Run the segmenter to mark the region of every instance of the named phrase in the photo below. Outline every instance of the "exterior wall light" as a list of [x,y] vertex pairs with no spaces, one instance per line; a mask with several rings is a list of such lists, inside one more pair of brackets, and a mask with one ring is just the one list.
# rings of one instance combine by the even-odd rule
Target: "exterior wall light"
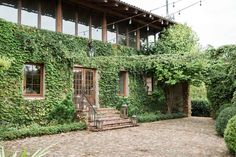
[[88,44],[88,48],[87,46],[88,50],[87,55],[90,57],[94,57],[94,52],[95,54],[94,49],[92,43],[92,42],[91,40]]

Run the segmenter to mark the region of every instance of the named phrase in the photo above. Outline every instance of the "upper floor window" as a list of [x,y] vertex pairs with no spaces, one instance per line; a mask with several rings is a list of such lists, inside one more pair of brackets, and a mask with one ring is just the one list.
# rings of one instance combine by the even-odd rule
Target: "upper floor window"
[[75,31],[76,19],[76,11],[74,7],[73,6],[66,3],[62,3],[63,20],[63,33],[74,35],[75,35]]
[[25,64],[24,67],[24,74],[23,95],[26,96],[43,96],[43,78],[44,80],[43,67],[44,69],[43,65],[39,64]]
[[22,19],[21,23],[24,25],[33,26],[33,27],[37,27],[38,23],[38,7],[39,3],[37,2],[32,3],[32,1],[30,0],[23,0],[22,3]]
[[121,71],[119,74],[119,84],[118,95],[121,96],[127,96],[128,84],[128,73],[125,71]]
[[92,19],[92,23],[91,28],[92,26],[91,30],[92,28],[92,39],[95,40],[100,40],[101,42],[102,38],[102,19],[103,15],[98,13],[93,13],[91,17]]
[[0,18],[2,18],[8,21],[16,23],[17,21],[17,12],[18,14],[17,5],[17,0],[0,0]]
[[50,1],[50,2],[46,0],[41,0],[41,28],[43,29],[52,30],[50,31],[55,31],[56,29],[56,6],[55,1]]

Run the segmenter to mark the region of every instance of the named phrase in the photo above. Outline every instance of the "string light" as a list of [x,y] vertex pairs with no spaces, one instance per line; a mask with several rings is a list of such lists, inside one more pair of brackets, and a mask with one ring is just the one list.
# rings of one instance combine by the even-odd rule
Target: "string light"
[[131,26],[132,22],[132,19],[130,18],[129,23]]
[[134,36],[136,36],[136,30],[134,33]]
[[202,1],[200,1],[200,6],[202,6]]
[[180,10],[178,14],[181,15]]
[[173,9],[175,6],[175,2],[173,2]]
[[164,23],[164,21],[162,19],[161,22],[162,26]]
[[113,22],[112,28],[114,31],[115,27],[114,23]]
[[149,31],[149,26],[147,26],[147,31]]

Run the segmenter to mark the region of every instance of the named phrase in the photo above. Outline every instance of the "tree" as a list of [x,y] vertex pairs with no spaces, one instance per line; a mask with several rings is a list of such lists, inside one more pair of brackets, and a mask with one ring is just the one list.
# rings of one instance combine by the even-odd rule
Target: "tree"
[[172,25],[166,29],[165,29],[161,32],[158,40],[154,45],[149,47],[147,51],[148,54],[171,54],[178,53],[182,54],[187,53],[194,53],[199,52],[199,47],[200,47],[198,43],[198,38],[195,32],[191,31],[193,30],[185,24],[184,25],[180,24],[175,24],[177,25]]

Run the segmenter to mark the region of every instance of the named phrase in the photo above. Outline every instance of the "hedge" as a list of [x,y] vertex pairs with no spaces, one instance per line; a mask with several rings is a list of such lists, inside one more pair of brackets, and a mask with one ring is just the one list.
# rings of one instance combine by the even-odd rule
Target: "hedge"
[[0,140],[11,140],[23,138],[28,137],[40,136],[45,135],[49,135],[68,132],[72,131],[83,130],[87,128],[86,124],[83,122],[75,122],[73,123],[65,124],[61,124],[49,126],[39,126],[38,124],[34,124],[30,126],[26,127],[18,128],[1,128],[0,131],[1,131],[0,136]]
[[210,109],[209,102],[207,100],[203,100],[199,99],[200,100],[193,100],[191,101],[192,107],[192,116],[206,117],[210,117]]
[[138,122],[142,123],[147,122],[152,122],[162,120],[173,119],[177,118],[181,118],[186,117],[186,115],[182,113],[176,113],[168,114],[164,114],[157,112],[159,113],[145,113],[137,115]]

